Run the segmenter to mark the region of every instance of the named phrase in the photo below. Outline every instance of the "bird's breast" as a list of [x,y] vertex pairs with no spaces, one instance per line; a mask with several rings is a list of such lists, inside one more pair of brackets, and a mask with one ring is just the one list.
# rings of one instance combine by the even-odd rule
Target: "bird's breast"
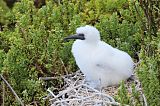
[[93,60],[92,62],[93,58],[94,52],[96,48],[89,45],[82,43],[84,42],[79,41],[75,41],[72,47],[72,52],[75,59],[76,63],[80,69],[84,74],[89,74],[89,72],[91,72],[93,65]]

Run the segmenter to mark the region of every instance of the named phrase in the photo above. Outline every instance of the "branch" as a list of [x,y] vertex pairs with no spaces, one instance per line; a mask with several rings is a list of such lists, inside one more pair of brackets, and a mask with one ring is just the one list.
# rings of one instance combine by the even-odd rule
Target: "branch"
[[59,78],[57,77],[39,77],[39,80],[44,80],[45,81],[50,80],[54,80]]
[[13,89],[10,85],[1,74],[0,76],[1,78],[11,91],[14,95],[21,105],[21,106],[25,106],[22,102],[21,100]]
[[147,102],[146,98],[144,94],[142,94],[142,95],[144,102],[144,106],[148,106],[147,103]]
[[5,96],[5,89],[4,82],[2,82],[2,93],[3,91],[2,95],[3,101],[2,102],[2,106],[5,106],[5,98],[4,100]]

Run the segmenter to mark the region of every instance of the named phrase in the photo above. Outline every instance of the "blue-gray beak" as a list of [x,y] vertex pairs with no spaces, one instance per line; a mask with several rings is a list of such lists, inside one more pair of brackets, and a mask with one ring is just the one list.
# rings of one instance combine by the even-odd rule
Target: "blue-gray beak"
[[69,41],[71,39],[76,39],[85,40],[84,34],[73,34],[75,35],[71,35],[65,38],[64,37],[64,41]]

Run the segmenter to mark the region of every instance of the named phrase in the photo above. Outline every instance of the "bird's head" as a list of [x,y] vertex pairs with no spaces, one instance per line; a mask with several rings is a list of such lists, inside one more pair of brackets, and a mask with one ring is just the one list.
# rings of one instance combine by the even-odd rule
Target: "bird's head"
[[87,26],[77,28],[76,33],[76,34],[68,36],[69,37],[64,38],[65,41],[68,41],[70,39],[77,39],[82,40],[88,42],[96,42],[100,40],[100,36],[99,32],[96,28],[92,26],[86,25]]

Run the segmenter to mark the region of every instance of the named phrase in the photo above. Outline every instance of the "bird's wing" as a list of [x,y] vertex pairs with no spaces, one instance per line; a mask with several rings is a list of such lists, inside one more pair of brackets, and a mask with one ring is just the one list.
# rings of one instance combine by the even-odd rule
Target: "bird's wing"
[[98,68],[104,70],[111,71],[116,70],[113,68],[117,65],[116,64],[114,61],[115,56],[113,48],[109,45],[107,44],[102,43],[96,51],[95,49],[95,52],[93,54],[93,60],[92,60],[96,66]]
[[96,56],[94,60],[93,60],[95,65],[97,66],[95,67],[102,69],[106,71],[111,71],[123,73],[127,73],[124,71],[128,71],[130,68],[132,64],[130,66],[131,61],[132,61],[129,56],[128,54],[124,53],[124,52],[114,48],[109,45],[102,43],[100,47],[100,49],[99,47],[96,51],[95,49],[95,53],[94,55]]

